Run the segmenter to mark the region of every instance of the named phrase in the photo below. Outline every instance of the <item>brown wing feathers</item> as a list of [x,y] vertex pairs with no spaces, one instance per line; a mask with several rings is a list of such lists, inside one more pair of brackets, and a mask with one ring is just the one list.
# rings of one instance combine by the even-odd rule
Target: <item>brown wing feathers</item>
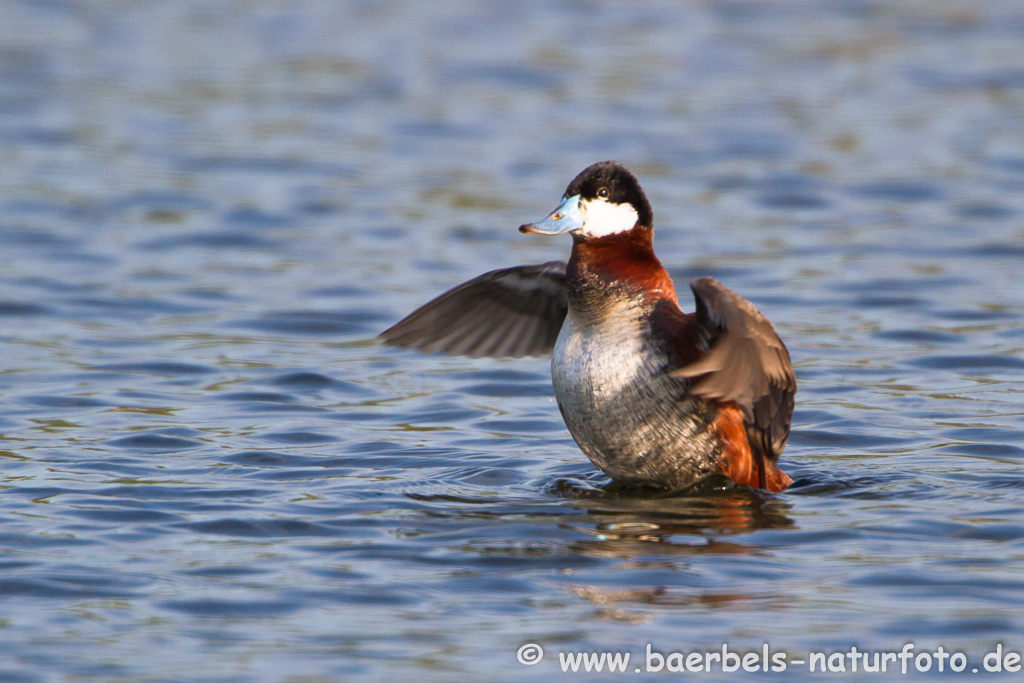
[[523,266],[492,271],[464,283],[433,299],[381,334],[380,338],[388,344],[430,352],[437,352],[474,357],[517,357],[543,355],[551,352],[568,310],[568,302],[565,284],[565,263],[556,261],[538,265]]
[[734,404],[741,412],[751,454],[760,461],[758,485],[771,488],[773,478],[782,486],[790,479],[774,466],[788,439],[796,389],[796,382],[788,351],[771,324],[750,302],[711,278],[698,278],[690,283],[696,300],[696,322],[709,339],[709,349],[696,361],[671,372],[672,376],[693,379],[693,394],[721,403],[725,409]]

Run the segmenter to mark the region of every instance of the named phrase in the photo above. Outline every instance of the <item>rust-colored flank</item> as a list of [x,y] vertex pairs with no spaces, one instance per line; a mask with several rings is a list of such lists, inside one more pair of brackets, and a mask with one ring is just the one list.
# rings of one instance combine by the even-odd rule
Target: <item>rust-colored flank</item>
[[723,446],[722,460],[719,465],[723,474],[740,484],[776,492],[784,490],[794,481],[779,469],[774,463],[751,449],[744,424],[743,412],[736,404],[731,402],[719,408],[718,415],[712,425],[712,431],[717,435]]

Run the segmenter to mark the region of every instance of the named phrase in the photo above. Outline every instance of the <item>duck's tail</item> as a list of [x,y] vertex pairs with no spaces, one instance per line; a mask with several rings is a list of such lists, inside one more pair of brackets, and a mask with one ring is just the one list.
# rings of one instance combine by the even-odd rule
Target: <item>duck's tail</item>
[[722,405],[711,427],[723,446],[723,455],[719,465],[721,472],[739,484],[775,492],[782,491],[792,483],[793,479],[780,470],[774,462],[764,457],[761,452],[751,448],[748,438],[742,410],[733,403]]

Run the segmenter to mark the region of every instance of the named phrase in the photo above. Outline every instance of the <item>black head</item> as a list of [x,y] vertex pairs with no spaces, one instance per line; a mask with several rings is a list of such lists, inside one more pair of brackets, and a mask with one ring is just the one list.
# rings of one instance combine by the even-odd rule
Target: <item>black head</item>
[[602,200],[614,205],[628,204],[632,206],[638,215],[637,224],[648,228],[653,227],[653,214],[650,204],[637,179],[627,168],[615,161],[605,161],[593,164],[584,170],[568,185],[564,196],[569,197],[580,194],[581,201],[591,201]]
[[521,226],[519,231],[530,234],[554,235],[570,232],[576,240],[585,240],[619,234],[631,233],[638,225],[650,232],[653,221],[653,214],[649,203],[636,178],[623,166],[612,160],[592,165],[579,174],[569,185],[559,206],[543,220]]

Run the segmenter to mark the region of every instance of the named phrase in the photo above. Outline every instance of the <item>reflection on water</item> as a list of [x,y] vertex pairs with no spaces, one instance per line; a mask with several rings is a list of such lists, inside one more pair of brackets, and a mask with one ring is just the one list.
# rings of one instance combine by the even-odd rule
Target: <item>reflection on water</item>
[[609,483],[601,489],[578,488],[573,482],[558,481],[555,486],[559,494],[580,499],[578,505],[585,506],[588,520],[594,525],[594,529],[576,528],[603,541],[648,542],[672,543],[676,536],[696,536],[741,534],[760,529],[785,528],[794,523],[785,513],[788,507],[784,499],[744,487],[738,487],[723,477],[716,476],[697,484],[682,492],[668,495],[641,489],[633,490],[616,483]]
[[[190,0],[167,3],[0,3],[0,548],[0,680],[116,681],[548,680],[558,672],[554,650],[621,651],[761,648],[793,652],[942,646],[979,658],[998,642],[1020,652],[1022,631],[1024,296],[1019,280],[1024,243],[1024,10],[1018,1],[691,3],[258,2],[214,5]],[[594,470],[567,434],[553,400],[547,360],[493,361],[419,355],[376,345],[375,334],[438,292],[492,268],[566,258],[569,241],[522,239],[515,227],[547,211],[580,168],[615,157],[637,172],[654,206],[658,253],[678,284],[711,274],[754,301],[775,323],[793,354],[801,392],[782,468],[798,482],[783,495],[769,495],[712,482],[676,497],[621,489]],[[533,668],[517,664],[515,650],[528,641],[545,645],[550,656]]]

